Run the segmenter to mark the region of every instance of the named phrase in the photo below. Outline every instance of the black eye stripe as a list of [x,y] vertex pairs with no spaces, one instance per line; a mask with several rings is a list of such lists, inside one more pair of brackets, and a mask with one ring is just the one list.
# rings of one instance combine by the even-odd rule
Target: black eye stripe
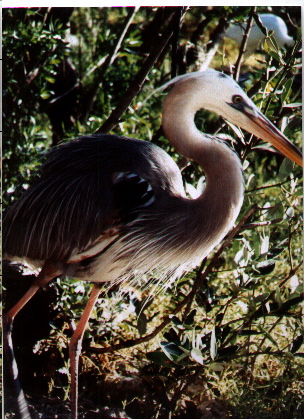
[[256,114],[256,112],[252,106],[252,105],[246,102],[246,98],[245,100],[241,95],[237,94],[231,97],[231,103],[227,102],[227,104],[238,111],[248,115],[248,116],[252,115],[251,116]]

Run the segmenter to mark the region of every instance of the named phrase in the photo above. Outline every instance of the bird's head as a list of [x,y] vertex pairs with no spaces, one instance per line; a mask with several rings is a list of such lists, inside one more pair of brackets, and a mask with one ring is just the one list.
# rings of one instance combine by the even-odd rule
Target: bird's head
[[184,76],[177,77],[175,86],[172,92],[178,97],[183,98],[184,107],[188,107],[190,111],[194,112],[200,109],[205,109],[217,113],[230,122],[238,126],[271,144],[284,155],[302,167],[302,153],[262,114],[237,83],[230,77],[224,74],[214,70],[207,70],[202,72],[190,73]]

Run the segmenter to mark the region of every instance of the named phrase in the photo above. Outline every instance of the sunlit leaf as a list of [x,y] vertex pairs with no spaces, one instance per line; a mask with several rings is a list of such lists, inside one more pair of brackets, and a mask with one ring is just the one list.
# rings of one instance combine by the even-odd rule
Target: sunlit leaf
[[191,351],[191,357],[197,362],[202,365],[204,365],[204,358],[200,350],[196,348],[193,348]]
[[215,328],[213,328],[211,333],[210,346],[210,355],[212,360],[214,360],[216,358],[217,352],[217,348],[216,337]]

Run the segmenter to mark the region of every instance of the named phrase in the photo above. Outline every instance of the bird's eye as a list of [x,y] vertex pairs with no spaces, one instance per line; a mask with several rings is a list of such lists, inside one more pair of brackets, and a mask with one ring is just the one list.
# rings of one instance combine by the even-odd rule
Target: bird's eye
[[238,95],[234,95],[232,98],[232,102],[235,104],[239,104],[242,103],[243,99],[242,96]]

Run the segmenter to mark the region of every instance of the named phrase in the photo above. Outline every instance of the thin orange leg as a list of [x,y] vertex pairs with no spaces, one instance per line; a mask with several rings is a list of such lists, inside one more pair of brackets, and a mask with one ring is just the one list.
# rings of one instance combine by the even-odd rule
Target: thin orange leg
[[89,299],[74,333],[71,338],[69,348],[70,365],[71,381],[71,419],[77,419],[78,411],[78,378],[79,362],[79,358],[81,351],[83,336],[86,327],[91,314],[102,288],[102,284],[94,284]]
[[3,337],[4,353],[6,357],[6,362],[9,368],[13,383],[16,395],[18,410],[21,419],[30,419],[30,415],[25,397],[18,378],[18,369],[14,354],[12,338],[12,331],[14,318],[30,299],[35,295],[39,288],[45,285],[55,277],[61,274],[61,272],[51,264],[47,262],[44,266],[32,285],[22,298],[3,316]]

